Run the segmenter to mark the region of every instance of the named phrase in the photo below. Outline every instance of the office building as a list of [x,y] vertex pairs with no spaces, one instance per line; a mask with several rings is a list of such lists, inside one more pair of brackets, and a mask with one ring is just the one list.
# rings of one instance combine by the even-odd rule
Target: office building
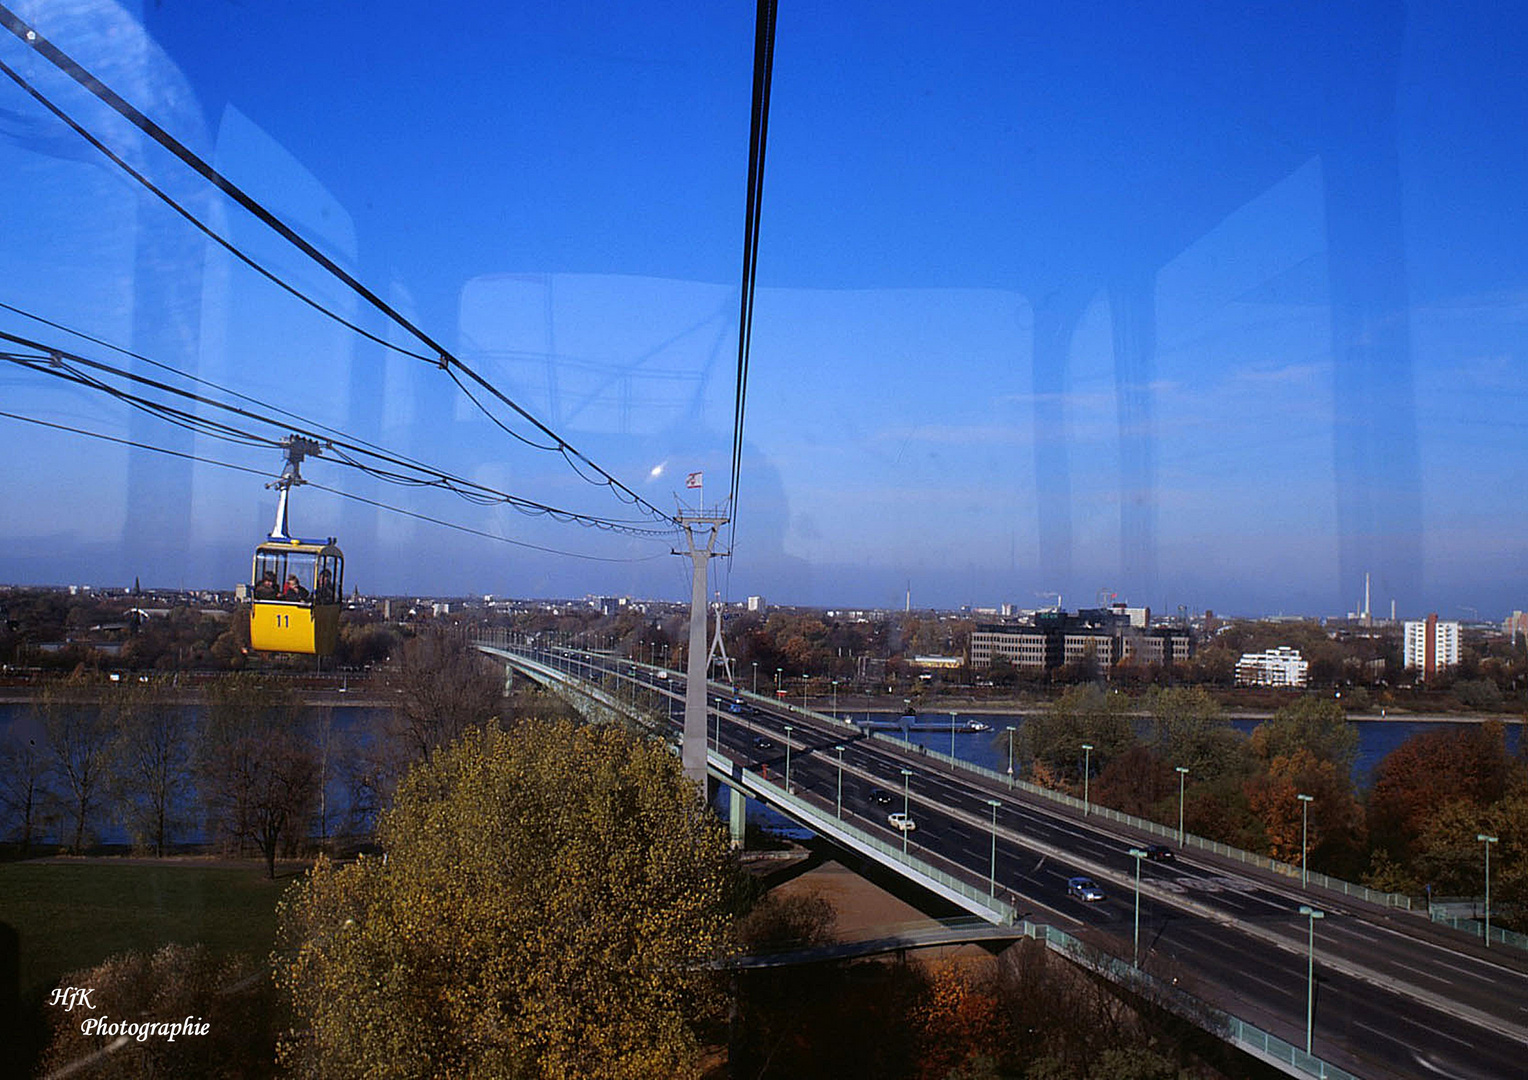
[[1150,628],[1148,609],[1126,609],[1122,604],[1110,609],[1085,609],[1073,614],[1060,611],[1038,611],[1029,623],[977,625],[970,638],[970,660],[972,668],[984,669],[1002,659],[1025,671],[1045,671],[1067,666],[1096,665],[1103,675],[1119,663],[1169,665],[1188,661],[1191,654],[1191,639],[1185,630],[1170,627]]

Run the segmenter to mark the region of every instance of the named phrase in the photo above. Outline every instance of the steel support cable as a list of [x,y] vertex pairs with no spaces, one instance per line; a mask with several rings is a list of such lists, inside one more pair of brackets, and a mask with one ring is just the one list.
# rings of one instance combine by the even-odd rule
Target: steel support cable
[[149,413],[167,422],[194,432],[245,445],[256,445],[272,448],[280,447],[280,440],[267,438],[181,410],[165,404],[130,394],[72,366],[56,355],[47,357],[28,357],[15,354],[0,354],[5,359],[22,367],[107,394],[132,407]]
[[[403,463],[408,467],[425,472],[435,472],[434,467],[403,455],[396,454],[379,445],[355,436],[348,436],[338,429],[272,404],[113,343],[0,300],[0,308],[162,370],[195,384],[211,388],[230,397],[255,405],[315,430],[330,433],[318,440],[337,446],[353,444],[365,450],[375,451],[380,458]],[[202,399],[221,408],[229,407],[211,399]],[[18,340],[6,334],[0,331],[0,339]],[[314,438],[312,432],[302,432]],[[399,478],[398,483],[408,482]]]
[[729,561],[734,547],[738,512],[745,411],[753,313],[756,289],[757,265],[769,107],[777,11],[776,0],[758,0],[756,10],[755,44],[742,277],[740,292],[739,336],[732,453],[728,500],[731,506],[728,551]]
[[[106,392],[176,423],[202,430],[215,426],[227,430],[234,441],[255,441],[267,445],[279,445],[279,440],[271,440],[130,394],[67,367],[64,358],[83,365],[264,424],[284,428],[291,427],[255,413],[103,363],[52,348],[44,344],[1,331],[0,338],[22,344],[43,354],[36,357],[5,356],[29,368],[51,374],[69,373],[65,378]],[[481,504],[508,504],[522,510],[582,524],[644,536],[669,536],[671,531],[643,527],[638,523],[581,514],[505,493],[492,488],[383,451],[349,443],[343,436],[337,440],[309,431],[298,433],[339,449],[362,454],[431,475],[433,480],[420,480],[365,465],[338,454],[338,459],[382,479],[421,486],[442,486],[460,495],[464,489],[476,495]]]
[[303,293],[255,260],[216,232],[103,143],[1,60],[0,70],[27,93],[200,232],[258,274],[306,305],[365,338],[388,349],[419,360],[434,363],[433,358],[399,346],[365,329]]
[[[449,371],[453,366],[556,443],[564,458],[573,455],[604,478],[604,484],[660,520],[673,520],[671,515],[654,506],[591,460],[524,408],[505,395],[429,335],[315,247],[221,173],[35,30],[0,2],[0,24],[43,57],[263,223],[339,279],[373,307],[428,348],[434,357],[418,357]],[[24,79],[7,69],[8,73],[30,91]]]
[[[246,445],[281,446],[281,440],[263,436],[129,393],[70,367],[63,358],[208,406],[228,411],[248,420],[285,429],[291,426],[222,402],[136,374],[0,331],[0,340],[10,340],[49,355],[31,358],[0,354],[4,358],[35,371],[56,376],[107,393],[125,403],[194,431]],[[352,453],[359,453],[431,475],[432,479],[421,480],[360,463],[342,453],[335,456],[338,461],[380,479],[395,483],[441,487],[481,505],[502,504],[527,514],[639,537],[659,538],[671,535],[671,531],[654,529],[627,522],[570,511],[511,494],[425,466],[308,431],[298,431],[302,435]]]
[[592,561],[616,563],[636,563],[668,558],[668,553],[662,552],[649,556],[624,558],[590,555],[551,548],[511,539],[387,504],[352,493],[327,487],[310,481],[307,486],[348,499],[410,517],[512,545],[546,553]]
[[[593,561],[625,563],[645,562],[668,557],[666,553],[632,558],[620,558],[591,555],[547,547],[513,539],[412,511],[308,481],[307,486],[395,513],[510,545],[556,555]],[[265,470],[145,443],[1,410],[0,417],[178,458],[263,477],[270,475]]]

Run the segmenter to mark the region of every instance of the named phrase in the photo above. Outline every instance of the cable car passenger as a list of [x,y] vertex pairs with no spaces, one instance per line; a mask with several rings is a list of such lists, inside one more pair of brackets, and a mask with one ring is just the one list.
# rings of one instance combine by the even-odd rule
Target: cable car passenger
[[281,594],[281,599],[290,602],[306,603],[309,597],[308,590],[300,584],[298,577],[295,573],[289,575]]
[[313,601],[317,606],[336,603],[336,597],[332,571],[327,567],[320,569],[313,595]]
[[279,599],[280,591],[277,584],[275,570],[266,570],[253,590],[253,594],[256,599],[271,600]]

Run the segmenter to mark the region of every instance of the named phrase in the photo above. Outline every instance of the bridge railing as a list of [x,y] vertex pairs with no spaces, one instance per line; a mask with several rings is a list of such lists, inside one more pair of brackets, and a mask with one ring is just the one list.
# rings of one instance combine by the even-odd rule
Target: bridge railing
[[[920,755],[940,761],[954,768],[975,774],[1004,785],[1102,819],[1122,824],[1139,831],[1176,841],[1179,832],[1176,828],[1115,810],[1012,777],[1007,774],[928,748],[918,747],[889,733],[871,732],[869,737],[895,743],[902,749],[914,748]],[[1186,832],[1181,846],[1199,848],[1222,857],[1291,877],[1300,877],[1299,867]],[[1380,905],[1413,910],[1413,901],[1408,895],[1379,891],[1311,870],[1307,879],[1317,886]]]
[[888,843],[815,806],[779,785],[752,772],[745,773],[742,766],[712,749],[710,758],[733,782],[741,780],[749,789],[760,794],[770,804],[794,817],[807,827],[861,852],[875,855],[882,861],[900,866],[906,874],[970,910],[991,913],[991,921],[1012,925],[1016,914],[1014,906],[999,897],[902,850],[900,846]]
[[1356,1076],[1238,1017],[1214,1008],[1181,988],[1163,981],[1123,960],[1103,952],[1053,926],[1024,922],[1020,925],[1028,936],[1044,942],[1048,948],[1165,1008],[1190,1019],[1200,1026],[1242,1049],[1291,1073],[1295,1072],[1324,1080],[1360,1080]]
[[[1479,939],[1484,939],[1485,925],[1483,921],[1468,917],[1461,917],[1435,907],[1429,911],[1432,921],[1466,932]],[[1490,928],[1489,942],[1528,951],[1528,935],[1508,930],[1493,924]]]

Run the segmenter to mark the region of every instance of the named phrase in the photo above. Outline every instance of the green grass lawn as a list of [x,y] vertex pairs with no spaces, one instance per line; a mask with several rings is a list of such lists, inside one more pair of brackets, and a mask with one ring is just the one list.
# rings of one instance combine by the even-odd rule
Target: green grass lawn
[[299,879],[293,875],[267,881],[262,864],[252,862],[248,869],[180,863],[144,865],[107,858],[64,863],[17,862],[0,864],[0,919],[19,934],[19,988],[23,1003],[53,988],[67,972],[94,965],[119,952],[152,950],[166,943],[203,944],[218,956],[241,952],[262,959],[273,949],[276,907],[281,894]]

